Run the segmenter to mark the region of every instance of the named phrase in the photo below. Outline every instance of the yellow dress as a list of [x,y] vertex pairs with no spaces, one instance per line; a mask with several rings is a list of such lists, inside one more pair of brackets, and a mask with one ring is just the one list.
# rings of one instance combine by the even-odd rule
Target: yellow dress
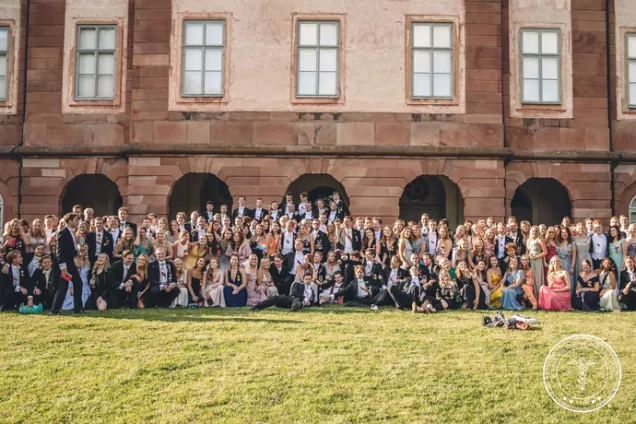
[[[501,286],[491,293],[490,298],[490,306],[496,308],[500,308],[501,306],[502,290]],[[500,281],[501,279],[500,275],[492,274],[491,278],[491,282],[493,286],[497,285]]]
[[207,252],[205,251],[208,249],[200,249],[198,245],[194,245],[183,259],[184,263],[184,268],[186,271],[191,269],[195,267],[198,259],[205,256]]

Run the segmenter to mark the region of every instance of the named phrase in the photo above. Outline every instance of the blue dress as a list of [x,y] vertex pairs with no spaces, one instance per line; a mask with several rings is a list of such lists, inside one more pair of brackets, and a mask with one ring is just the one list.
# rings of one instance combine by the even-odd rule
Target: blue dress
[[[90,267],[80,268],[79,271],[82,282],[82,307],[84,307],[87,301],[91,294],[90,286],[89,281],[89,277]],[[70,289],[72,285],[70,283],[61,309],[64,310],[74,310],[74,297],[70,293]]]
[[[228,307],[242,307],[246,306],[247,302],[247,289],[245,288],[241,289],[237,294],[233,294],[233,287],[229,286],[224,286],[224,295],[227,308]],[[236,277],[233,281],[231,274],[232,274],[230,268],[227,271],[227,281],[239,287],[242,283],[242,276],[240,271],[237,271]]]
[[[503,290],[502,297],[502,308],[510,310],[520,310],[524,307],[518,302],[518,297],[523,294],[522,283],[518,286],[513,289],[509,289]],[[513,284],[517,279],[520,275],[522,281],[525,280],[525,276],[524,271],[518,270],[507,276],[503,286],[507,287]]]

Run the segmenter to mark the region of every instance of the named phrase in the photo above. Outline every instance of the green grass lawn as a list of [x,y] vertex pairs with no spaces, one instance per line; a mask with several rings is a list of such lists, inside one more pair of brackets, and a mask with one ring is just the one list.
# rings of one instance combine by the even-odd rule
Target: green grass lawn
[[[255,313],[244,309],[161,310],[92,312],[80,317],[22,316],[10,313],[0,314],[0,423],[254,423],[258,422],[323,423],[420,422],[443,423],[634,423],[636,414],[634,374],[636,314],[558,313],[526,313],[541,320],[541,329],[527,332],[481,327],[481,313],[459,311],[417,316],[390,308],[376,312],[365,309],[333,307],[308,309],[295,313],[273,309]],[[623,382],[617,395],[607,407],[589,414],[575,414],[562,409],[553,402],[543,387],[542,368],[550,348],[564,337],[581,332],[603,338],[616,350],[623,367]]]

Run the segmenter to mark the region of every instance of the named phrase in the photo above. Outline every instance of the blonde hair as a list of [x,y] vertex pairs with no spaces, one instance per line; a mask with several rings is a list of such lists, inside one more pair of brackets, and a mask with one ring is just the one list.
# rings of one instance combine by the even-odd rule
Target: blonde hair
[[[249,274],[258,270],[258,257],[254,254],[253,253],[249,255],[247,260],[245,263],[244,269],[246,274]],[[252,270],[251,268],[250,261],[252,258],[253,257],[257,259],[257,263],[256,268]]]

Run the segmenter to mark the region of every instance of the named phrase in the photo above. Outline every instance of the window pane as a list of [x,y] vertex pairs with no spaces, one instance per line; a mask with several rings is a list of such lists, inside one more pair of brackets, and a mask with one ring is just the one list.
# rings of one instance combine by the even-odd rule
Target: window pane
[[98,90],[97,97],[114,97],[114,75],[100,75],[98,78]]
[[536,102],[540,100],[539,93],[539,81],[530,79],[524,79],[523,84],[523,101],[532,102]]
[[434,51],[433,62],[434,72],[439,73],[451,73],[451,51]]
[[314,49],[299,49],[299,71],[317,71],[317,51]]
[[223,54],[222,50],[217,48],[211,49],[206,49],[205,66],[205,70],[210,71],[221,71],[223,64]]
[[337,94],[336,72],[321,72],[319,75],[319,95],[331,95],[335,96]]
[[630,62],[628,65],[628,81],[631,82],[636,82],[636,62]]
[[202,53],[201,49],[197,48],[193,48],[189,49],[186,49],[185,54],[185,71],[192,70],[202,70],[203,65],[202,62]]
[[338,46],[338,23],[322,23],[320,26],[320,46]]
[[546,79],[553,79],[555,80],[559,78],[558,67],[558,58],[542,58],[542,77]]
[[636,83],[633,83],[629,84],[629,104],[632,105],[636,105]]
[[114,28],[110,29],[102,28],[99,32],[99,49],[105,49],[114,50],[116,45],[115,41],[116,37],[116,32]]
[[[6,99],[6,78],[2,77],[0,77],[0,98],[5,99]],[[0,210],[1,212],[1,207]]]
[[205,89],[204,94],[211,95],[222,95],[222,72],[205,72]]
[[79,74],[94,74],[96,69],[95,60],[95,56],[91,52],[87,54],[79,54]]
[[628,44],[627,49],[628,57],[632,58],[636,58],[636,35],[634,36],[629,36],[628,39]]
[[316,72],[300,72],[298,80],[298,95],[316,95]]
[[115,62],[113,54],[99,54],[99,74],[115,74]]
[[3,77],[7,75],[7,56],[5,55],[0,55],[0,77],[1,75]]
[[433,35],[434,47],[438,47],[449,48],[451,47],[451,27],[446,25],[437,25],[433,27]]
[[413,77],[413,96],[418,97],[430,97],[432,93],[431,92],[431,85],[430,74],[415,74]]
[[337,50],[333,49],[321,49],[320,52],[320,71],[324,71],[335,72],[337,71]]
[[413,26],[413,47],[431,47],[431,32],[430,25],[424,25],[418,24]]
[[448,74],[434,74],[434,87],[433,85],[434,92],[434,96],[439,97],[451,97],[451,76]]
[[302,23],[298,26],[300,27],[299,41],[299,45],[317,45],[317,33],[318,23]]
[[224,45],[224,22],[210,22],[206,24],[206,36],[205,45]]
[[203,23],[193,22],[185,22],[185,45],[203,45]]
[[95,81],[93,76],[87,75],[80,75],[78,81],[78,97],[95,97],[94,86]]
[[417,73],[431,73],[431,55],[430,51],[424,51],[418,50],[413,52],[413,71]]
[[522,34],[522,53],[527,53],[531,54],[535,53],[539,53],[539,37],[537,32],[523,31]]
[[8,29],[4,28],[0,30],[0,51],[4,52],[8,51]]
[[542,89],[543,99],[544,102],[558,102],[559,98],[558,81],[554,80],[544,80]]
[[540,35],[542,35],[542,53],[547,54],[558,54],[558,37],[556,32],[544,32]]
[[80,36],[79,45],[80,49],[96,49],[96,30],[93,28],[81,28],[80,31]]
[[184,81],[183,86],[183,94],[189,95],[200,94],[202,93],[201,84],[202,74],[199,72],[195,72],[191,71],[189,72],[184,72],[183,81]]
[[527,79],[539,79],[539,58],[529,57],[525,57],[527,58],[523,58],[523,77]]

